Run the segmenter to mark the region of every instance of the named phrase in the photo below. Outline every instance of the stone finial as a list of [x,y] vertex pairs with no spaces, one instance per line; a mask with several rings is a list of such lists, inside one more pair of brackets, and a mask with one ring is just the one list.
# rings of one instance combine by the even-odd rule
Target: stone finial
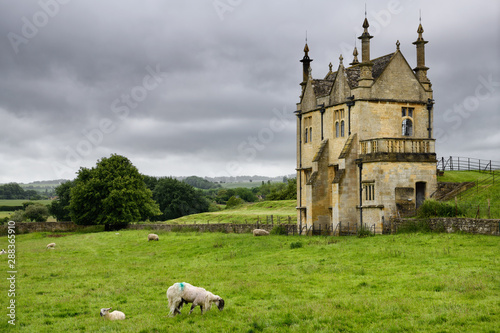
[[312,67],[309,67],[309,71],[308,76],[309,74],[309,79],[312,79]]
[[308,55],[309,50],[308,45],[306,42],[304,49],[305,54]]
[[332,71],[332,66],[333,66],[331,62],[329,64],[329,68],[330,74]]
[[357,57],[359,53],[358,52],[356,45],[355,47],[353,53],[354,58],[352,62],[351,64],[350,62],[350,65],[354,65],[359,63],[359,61]]
[[399,40],[397,40],[396,45],[398,52],[400,49],[400,44]]
[[343,65],[343,58],[342,53],[339,58],[340,64],[341,65]]
[[420,22],[418,29],[417,28],[418,37],[417,41],[422,41],[424,40],[422,35],[424,31],[424,30],[421,23]]
[[369,26],[369,24],[367,19],[366,16],[362,26],[364,28],[364,32],[368,33],[368,30],[367,30]]

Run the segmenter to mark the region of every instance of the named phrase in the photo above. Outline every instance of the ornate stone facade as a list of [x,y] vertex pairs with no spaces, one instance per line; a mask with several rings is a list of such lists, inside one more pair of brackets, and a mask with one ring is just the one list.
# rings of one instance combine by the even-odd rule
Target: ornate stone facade
[[375,225],[375,231],[381,234],[383,220],[403,215],[414,210],[437,189],[435,143],[432,133],[433,109],[433,95],[425,64],[425,43],[422,25],[417,28],[418,37],[415,43],[417,51],[417,67],[412,69],[401,52],[397,41],[395,52],[374,59],[370,59],[370,42],[369,25],[366,19],[363,24],[364,32],[359,38],[362,42],[361,63],[357,60],[358,50],[354,50],[354,58],[349,67],[344,67],[342,55],[337,71],[330,70],[323,79],[312,79],[308,44],[304,47],[302,92],[297,108],[297,211],[299,228],[309,227],[328,229],[336,234],[341,226]]

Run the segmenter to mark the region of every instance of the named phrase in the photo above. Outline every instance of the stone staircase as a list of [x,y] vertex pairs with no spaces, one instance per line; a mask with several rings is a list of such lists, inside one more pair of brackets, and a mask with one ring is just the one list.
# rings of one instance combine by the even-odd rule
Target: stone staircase
[[447,201],[452,199],[461,193],[475,186],[475,182],[464,182],[460,183],[446,182],[438,182],[438,187],[435,193],[431,195],[431,199],[432,198],[439,201]]

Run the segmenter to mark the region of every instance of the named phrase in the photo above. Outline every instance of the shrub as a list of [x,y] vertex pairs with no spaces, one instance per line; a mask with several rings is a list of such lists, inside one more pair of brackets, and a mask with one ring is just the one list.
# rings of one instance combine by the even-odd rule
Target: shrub
[[363,227],[364,228],[360,228],[357,232],[357,237],[361,238],[371,236],[373,236],[373,234],[369,228]]
[[17,222],[22,222],[26,221],[25,213],[24,210],[17,210],[11,215],[9,220],[11,220]]
[[294,242],[290,243],[290,248],[293,249],[298,248],[302,248],[303,246],[302,242],[298,241],[299,242]]
[[226,208],[226,209],[233,208],[238,206],[242,204],[243,204],[244,201],[237,197],[233,196],[227,201]]
[[275,225],[270,232],[270,234],[277,235],[287,235],[288,233],[288,231],[287,226],[283,225]]
[[417,211],[417,217],[421,218],[434,217],[453,217],[459,215],[464,215],[461,209],[451,204],[445,202],[441,202],[434,200],[425,200],[421,207]]
[[408,220],[398,228],[397,232],[400,233],[409,233],[424,232],[422,233],[430,232],[432,231],[429,224],[427,220],[415,219],[411,219],[413,220]]
[[26,207],[24,214],[26,218],[36,222],[46,222],[48,217],[49,217],[49,210],[47,206],[40,204],[31,204]]

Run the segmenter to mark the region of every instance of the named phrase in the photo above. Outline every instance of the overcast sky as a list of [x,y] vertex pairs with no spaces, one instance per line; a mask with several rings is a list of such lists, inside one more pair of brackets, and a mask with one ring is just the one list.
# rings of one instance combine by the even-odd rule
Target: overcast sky
[[[296,165],[296,118],[293,113],[299,100],[303,49],[307,32],[313,78],[324,78],[330,62],[337,69],[341,53],[349,64],[356,37],[361,34],[366,1],[258,0],[151,0],[135,1],[113,0],[0,1],[0,183],[74,178],[79,168],[95,166],[97,160],[115,153],[126,156],[144,174],[158,176],[216,176],[259,175],[274,176],[294,173]],[[426,62],[436,101],[434,124],[438,156],[460,156],[500,160],[500,2],[495,0],[467,1],[440,1],[392,0],[388,1],[368,1],[367,14],[370,25],[372,58],[395,52],[397,39],[401,44],[401,50],[412,68],[416,66],[414,45],[420,10],[426,44]]]

